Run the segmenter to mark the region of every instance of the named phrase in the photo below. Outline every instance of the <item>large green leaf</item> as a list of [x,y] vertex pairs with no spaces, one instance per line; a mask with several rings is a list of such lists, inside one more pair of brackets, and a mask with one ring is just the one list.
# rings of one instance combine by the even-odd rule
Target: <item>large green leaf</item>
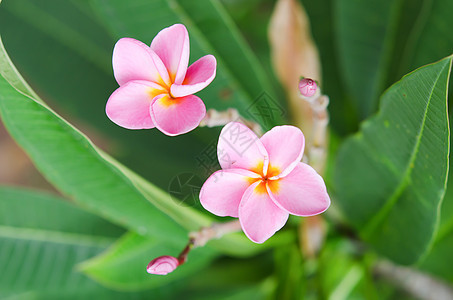
[[450,230],[446,231],[439,231],[443,233],[438,235],[431,251],[427,257],[420,266],[421,269],[428,271],[436,275],[444,278],[453,283],[453,272],[451,266],[453,262],[451,253],[453,248],[453,231],[450,227]]
[[[116,237],[125,230],[80,209],[66,201],[50,194],[7,187],[0,187],[0,282],[0,299],[146,299],[150,296],[161,299],[176,299],[189,296],[195,280],[196,287],[204,292],[212,290],[203,288],[207,280],[212,280],[210,286],[215,283],[217,277],[223,280],[217,284],[236,282],[241,284],[253,282],[250,278],[261,278],[251,268],[244,274],[244,262],[229,263],[221,269],[216,268],[201,276],[186,277],[212,260],[212,252],[208,248],[195,250],[189,257],[189,262],[172,275],[164,276],[152,276],[146,273],[145,268],[148,260],[157,255],[175,253],[181,250],[173,246],[165,246],[156,240],[146,239],[135,234],[130,233],[115,243]],[[110,284],[113,290],[101,286],[80,272],[80,263],[100,253],[110,245],[107,252],[82,265],[84,270],[90,270],[89,274],[98,279],[96,275],[103,274],[114,281],[100,280],[106,284]],[[145,287],[154,287],[151,291],[136,293],[116,291],[123,288],[136,289]],[[228,278],[229,270],[232,265],[239,276]],[[263,275],[269,273],[269,267],[259,269]],[[255,260],[254,263],[262,267],[262,261]],[[226,292],[231,289],[231,285],[223,288]],[[177,280],[182,282],[173,283]]]
[[[8,130],[16,140],[27,152],[46,178],[64,193],[72,197],[81,204],[103,216],[148,234],[159,236],[167,240],[183,240],[185,231],[172,220],[150,204],[142,194],[138,192],[129,179],[116,167],[105,161],[88,139],[41,104],[18,92],[7,82],[2,74],[0,78],[0,115]],[[162,196],[155,195],[163,201]]]
[[360,132],[345,142],[339,152],[335,177],[338,201],[351,224],[358,229],[360,236],[374,247],[380,253],[402,264],[410,264],[416,262],[430,247],[438,220],[439,206],[444,194],[448,167],[449,143],[449,131],[446,102],[452,56],[438,62],[421,68],[407,75],[384,93],[381,99],[381,109],[377,115],[362,124]]
[[338,50],[343,77],[350,94],[355,102],[361,118],[365,118],[375,110],[378,97],[384,87],[388,65],[393,50],[393,46],[402,0],[387,0],[383,1],[375,0],[364,1],[358,0],[336,0],[334,7],[334,18],[336,22]]
[[420,268],[442,277],[452,282],[453,282],[453,269],[450,267],[453,263],[453,257],[451,254],[453,247],[453,181],[451,180],[452,172],[450,167],[449,178],[451,179],[448,181],[447,190],[441,208],[441,219],[438,231],[432,248],[429,254],[426,258],[420,265]]
[[30,299],[30,294],[39,299],[45,298],[37,296],[44,294],[56,294],[67,297],[82,295],[89,297],[94,295],[115,297],[116,293],[103,288],[75,269],[76,264],[97,254],[111,244],[124,230],[98,217],[85,212],[65,201],[49,194],[11,188],[0,187],[0,270],[1,274],[0,287],[0,298],[18,296],[25,293],[24,298]]
[[157,238],[148,238],[132,233],[127,234],[107,251],[103,254],[81,264],[79,269],[103,284],[116,289],[134,290],[157,287],[184,278],[205,266],[214,258],[213,252],[207,248],[202,248],[191,251],[188,262],[182,266],[178,267],[176,271],[166,276],[154,276],[147,274],[145,268],[151,259],[163,255],[170,255],[177,256],[181,250],[179,247],[163,245]]
[[449,16],[453,3],[448,0],[416,0],[380,1],[337,0],[334,12],[337,16],[338,40],[340,60],[345,72],[345,79],[351,93],[361,108],[365,108],[368,104],[372,110],[376,103],[369,97],[372,93],[376,101],[380,90],[410,71],[421,66],[440,59],[450,54],[453,47],[453,38],[448,33],[453,21]]
[[442,58],[450,54],[453,48],[453,38],[449,32],[450,29],[453,25],[453,20],[450,16],[450,13],[453,9],[453,2],[448,0],[424,0],[417,21],[416,26],[411,27],[410,38],[404,52],[404,59],[401,60],[400,71],[404,72],[411,68],[415,68],[428,63]]
[[453,3],[448,0],[404,0],[403,6],[400,14],[397,28],[393,28],[396,32],[396,37],[394,41],[394,49],[387,76],[386,84],[390,84],[397,80],[403,75],[414,69],[431,62],[436,61],[450,54],[453,47],[453,39],[448,32],[453,25],[453,20],[449,17],[449,13],[453,8]]

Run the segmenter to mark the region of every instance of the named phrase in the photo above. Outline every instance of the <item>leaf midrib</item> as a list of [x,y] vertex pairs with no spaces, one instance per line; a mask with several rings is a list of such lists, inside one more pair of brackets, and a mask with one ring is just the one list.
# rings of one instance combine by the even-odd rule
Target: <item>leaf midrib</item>
[[443,71],[448,64],[445,64],[439,72],[437,77],[435,81],[432,86],[421,125],[418,131],[418,138],[415,146],[408,163],[405,168],[406,170],[403,175],[398,185],[392,195],[388,199],[379,211],[379,212],[375,214],[360,233],[361,237],[370,237],[374,232],[380,223],[381,224],[390,212],[392,207],[393,207],[409,183],[409,180],[412,173],[413,168],[410,167],[414,162],[418,154],[421,141],[422,140],[425,127],[425,124],[434,91],[441,76]]
[[0,225],[0,238],[7,238],[14,239],[56,243],[80,246],[85,246],[106,247],[112,244],[116,239],[112,237],[108,237],[99,235],[92,235],[60,231],[47,229],[22,227],[16,227],[4,225]]

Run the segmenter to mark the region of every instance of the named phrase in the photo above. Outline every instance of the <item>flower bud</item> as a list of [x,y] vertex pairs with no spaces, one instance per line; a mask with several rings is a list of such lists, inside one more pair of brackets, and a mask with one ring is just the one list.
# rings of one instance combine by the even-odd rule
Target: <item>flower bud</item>
[[170,256],[161,256],[154,259],[148,264],[147,268],[147,272],[150,274],[161,275],[165,275],[172,272],[173,271],[178,267],[179,263],[178,259],[174,257]]
[[315,95],[316,92],[318,87],[317,86],[316,82],[314,80],[307,78],[301,78],[300,82],[299,83],[299,90],[302,96],[309,98]]

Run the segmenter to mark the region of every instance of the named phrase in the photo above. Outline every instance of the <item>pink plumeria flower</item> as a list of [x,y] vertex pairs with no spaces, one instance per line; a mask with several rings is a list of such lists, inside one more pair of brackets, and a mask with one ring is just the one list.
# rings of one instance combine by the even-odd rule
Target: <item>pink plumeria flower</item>
[[162,275],[167,275],[167,274],[172,272],[179,266],[179,262],[178,259],[172,256],[161,256],[154,259],[149,263],[147,267],[147,271],[149,274]]
[[329,207],[330,201],[323,178],[311,167],[300,161],[303,155],[304,147],[304,136],[299,128],[292,126],[277,126],[259,138],[249,129],[241,123],[233,122],[226,125],[221,131],[218,144],[218,157],[222,170],[217,171],[210,176],[204,184],[200,192],[200,200],[203,207],[212,213],[221,216],[238,217],[243,230],[249,239],[257,243],[262,243],[284,226],[290,214],[301,216],[310,216],[322,213]]
[[206,108],[202,100],[193,94],[201,90],[211,83],[216,73],[216,58],[211,55],[204,56],[188,67],[189,57],[189,37],[186,27],[181,24],[175,24],[159,32],[153,40],[150,47],[139,41],[131,38],[122,38],[116,43],[113,53],[113,63],[114,75],[120,87],[110,96],[106,106],[107,116],[117,125],[130,129],[148,129],[156,127],[167,135],[173,136],[189,132],[198,126],[206,113]]

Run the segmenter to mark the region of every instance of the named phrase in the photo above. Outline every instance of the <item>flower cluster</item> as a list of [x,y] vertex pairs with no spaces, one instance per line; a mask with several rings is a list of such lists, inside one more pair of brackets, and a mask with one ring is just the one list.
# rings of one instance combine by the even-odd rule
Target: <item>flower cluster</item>
[[[301,216],[312,216],[323,212],[329,207],[330,201],[323,179],[311,166],[301,162],[305,145],[304,134],[295,126],[277,126],[259,138],[247,127],[241,123],[231,122],[224,127],[220,135],[218,145],[218,157],[222,169],[212,174],[203,185],[199,197],[204,208],[214,214],[239,218],[236,227],[240,226],[249,239],[257,243],[263,243],[284,226],[290,214]],[[187,30],[183,24],[176,24],[160,31],[149,46],[133,38],[122,38],[116,43],[113,54],[113,66],[115,78],[120,86],[109,98],[106,107],[107,116],[117,125],[130,129],[149,129],[155,127],[167,135],[173,136],[186,133],[197,127],[206,114],[206,108],[202,100],[193,94],[201,90],[211,83],[216,73],[216,59],[211,55],[204,56],[188,67],[189,57],[189,38]],[[165,255],[152,260],[147,267],[147,273],[165,275],[173,271],[186,260],[189,251],[196,243],[192,239],[178,258]],[[302,96],[311,99],[318,91],[316,82],[310,79],[302,78],[298,86]]]

